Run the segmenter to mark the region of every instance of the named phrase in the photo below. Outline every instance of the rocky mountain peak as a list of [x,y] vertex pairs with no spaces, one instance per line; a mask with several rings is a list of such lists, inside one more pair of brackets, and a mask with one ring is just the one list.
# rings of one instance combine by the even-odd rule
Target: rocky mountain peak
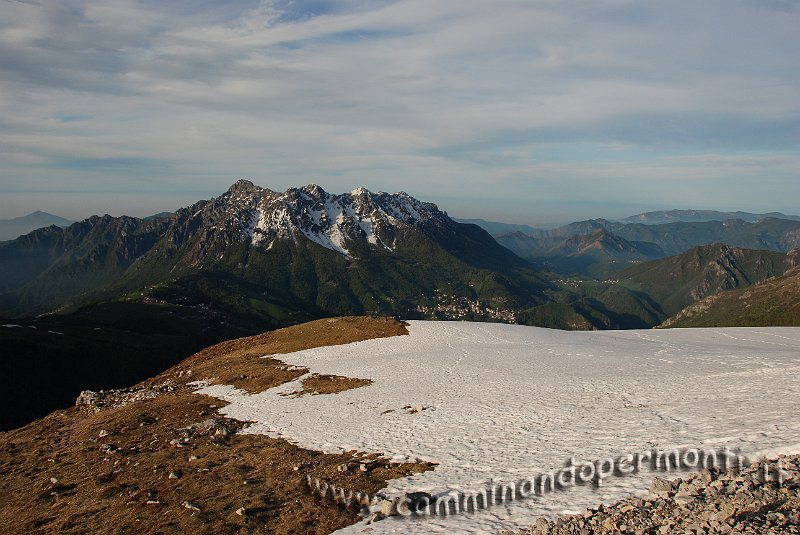
[[356,241],[393,251],[398,232],[407,227],[421,228],[429,225],[452,224],[451,220],[433,204],[422,202],[405,193],[390,194],[382,192],[375,193],[361,187],[344,194],[331,194],[318,185],[313,183],[297,188],[291,188],[282,193],[259,187],[246,180],[239,180],[231,186],[225,194],[194,211],[194,216],[203,220],[204,233],[208,236],[206,243],[219,241],[214,236],[224,232],[226,237],[223,241],[227,243],[238,235],[254,246],[271,248],[276,239],[306,239],[350,257],[351,245]]
[[597,228],[591,234],[581,235],[577,235],[567,239],[565,242],[566,247],[581,251],[592,248],[609,248],[616,250],[633,249],[629,242],[613,234],[604,228]]
[[318,199],[323,197],[327,195],[327,192],[323,188],[316,184],[311,183],[299,189],[303,192],[314,198]]
[[239,179],[233,184],[229,188],[226,193],[228,194],[251,193],[255,192],[262,189],[249,180]]

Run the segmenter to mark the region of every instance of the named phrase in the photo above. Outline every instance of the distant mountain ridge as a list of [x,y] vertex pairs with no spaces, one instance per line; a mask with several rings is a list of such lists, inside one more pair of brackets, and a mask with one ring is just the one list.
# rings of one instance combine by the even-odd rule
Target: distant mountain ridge
[[[557,262],[563,251],[574,247],[573,243],[602,230],[606,235],[635,244],[650,244],[646,254],[637,260],[661,257],[680,254],[694,247],[716,243],[750,249],[763,249],[780,252],[787,252],[800,246],[800,221],[776,218],[764,218],[752,223],[740,219],[720,221],[678,222],[655,224],[613,222],[605,219],[596,219],[572,223],[558,228],[527,233],[517,232],[495,236],[497,241],[520,256],[539,265],[550,265],[563,272],[569,273],[574,269],[584,273],[593,273],[589,268]],[[610,263],[633,258],[618,254],[611,246],[607,251]],[[593,270],[603,267],[595,263]],[[614,267],[608,264],[605,269]]]
[[66,227],[74,222],[61,217],[41,211],[36,211],[25,216],[9,219],[0,219],[0,241],[11,240],[28,233],[36,229],[55,225],[61,227]]
[[605,228],[613,223],[632,224],[659,225],[667,223],[691,223],[717,221],[740,220],[750,223],[754,223],[766,219],[782,219],[794,221],[800,221],[800,216],[794,215],[789,215],[779,212],[770,212],[761,214],[739,211],[730,212],[710,210],[677,209],[645,212],[617,219],[608,219],[600,218],[575,222],[553,228],[539,228],[524,224],[516,224],[478,219],[467,219],[453,218],[458,222],[474,224],[482,227],[495,237],[506,234],[521,232],[536,238],[567,236],[590,233],[600,228]]
[[516,232],[521,232],[525,233],[530,232],[535,232],[539,230],[538,228],[524,224],[517,224],[489,221],[482,219],[475,219],[453,218],[456,222],[467,224],[474,224],[479,226],[488,232],[492,235],[498,235]]
[[560,246],[550,251],[551,254],[562,254],[571,256],[582,255],[598,255],[604,257],[612,257],[618,259],[636,259],[661,257],[665,254],[657,245],[647,242],[633,242],[617,236],[605,229],[600,229],[589,235],[579,235],[573,236],[564,241]]
[[[611,233],[608,229],[601,227],[589,234],[577,234],[564,239],[557,239],[555,245],[541,252],[539,258],[528,256],[532,261],[545,268],[564,273],[575,272],[601,276],[615,269],[621,269],[633,262],[650,260],[667,256],[657,244],[641,241],[630,241]],[[517,236],[513,238],[524,243],[533,238]],[[520,246],[515,242],[510,248],[516,251]],[[509,246],[507,240],[501,242]]]
[[758,214],[740,211],[732,212],[725,212],[709,210],[674,209],[673,210],[651,211],[623,218],[617,221],[624,223],[641,223],[651,225],[678,222],[698,222],[740,220],[752,223],[769,218],[793,220],[800,221],[800,216],[788,215],[778,212],[773,212]]

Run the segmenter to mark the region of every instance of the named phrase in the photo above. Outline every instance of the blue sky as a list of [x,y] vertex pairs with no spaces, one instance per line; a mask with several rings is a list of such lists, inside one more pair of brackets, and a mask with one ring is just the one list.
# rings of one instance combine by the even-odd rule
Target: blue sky
[[276,190],[314,182],[335,193],[359,186],[392,192],[401,190],[434,202],[454,215],[543,225],[599,216],[618,217],[650,209],[675,207],[800,212],[800,2],[775,0],[674,1],[576,0],[456,0],[176,1],[93,0],[74,1],[0,0],[0,219],[41,209],[76,219],[98,213],[142,215],[176,208],[220,193],[239,177]]

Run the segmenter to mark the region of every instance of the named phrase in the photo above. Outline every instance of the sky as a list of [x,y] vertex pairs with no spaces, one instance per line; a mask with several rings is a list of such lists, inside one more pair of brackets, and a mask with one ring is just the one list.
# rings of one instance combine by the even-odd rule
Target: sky
[[692,208],[800,213],[800,2],[793,0],[672,0],[668,2],[613,0],[276,0],[272,1],[158,0],[0,0],[0,219],[43,210],[76,220],[95,213],[143,215],[172,210],[222,193],[239,177],[276,191],[315,182],[335,194],[363,186],[375,191],[403,191],[436,204],[454,216],[543,225],[596,217],[620,217],[651,209]]

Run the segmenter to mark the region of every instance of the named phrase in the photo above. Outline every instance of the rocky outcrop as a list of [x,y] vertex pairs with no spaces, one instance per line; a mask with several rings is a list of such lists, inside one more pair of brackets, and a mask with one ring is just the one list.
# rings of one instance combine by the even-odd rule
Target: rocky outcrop
[[563,517],[551,522],[541,517],[532,528],[522,533],[529,535],[606,534],[694,534],[717,533],[727,534],[800,533],[800,456],[794,455],[753,463],[739,472],[702,471],[671,482],[657,477],[653,480],[649,497],[626,499],[607,507],[602,505],[583,514]]
[[173,392],[177,389],[177,385],[169,380],[163,383],[155,385],[138,385],[129,388],[95,391],[87,390],[80,393],[76,401],[76,406],[81,407],[93,412],[98,412],[102,409],[121,406],[136,402],[152,399],[163,393],[169,392]]

